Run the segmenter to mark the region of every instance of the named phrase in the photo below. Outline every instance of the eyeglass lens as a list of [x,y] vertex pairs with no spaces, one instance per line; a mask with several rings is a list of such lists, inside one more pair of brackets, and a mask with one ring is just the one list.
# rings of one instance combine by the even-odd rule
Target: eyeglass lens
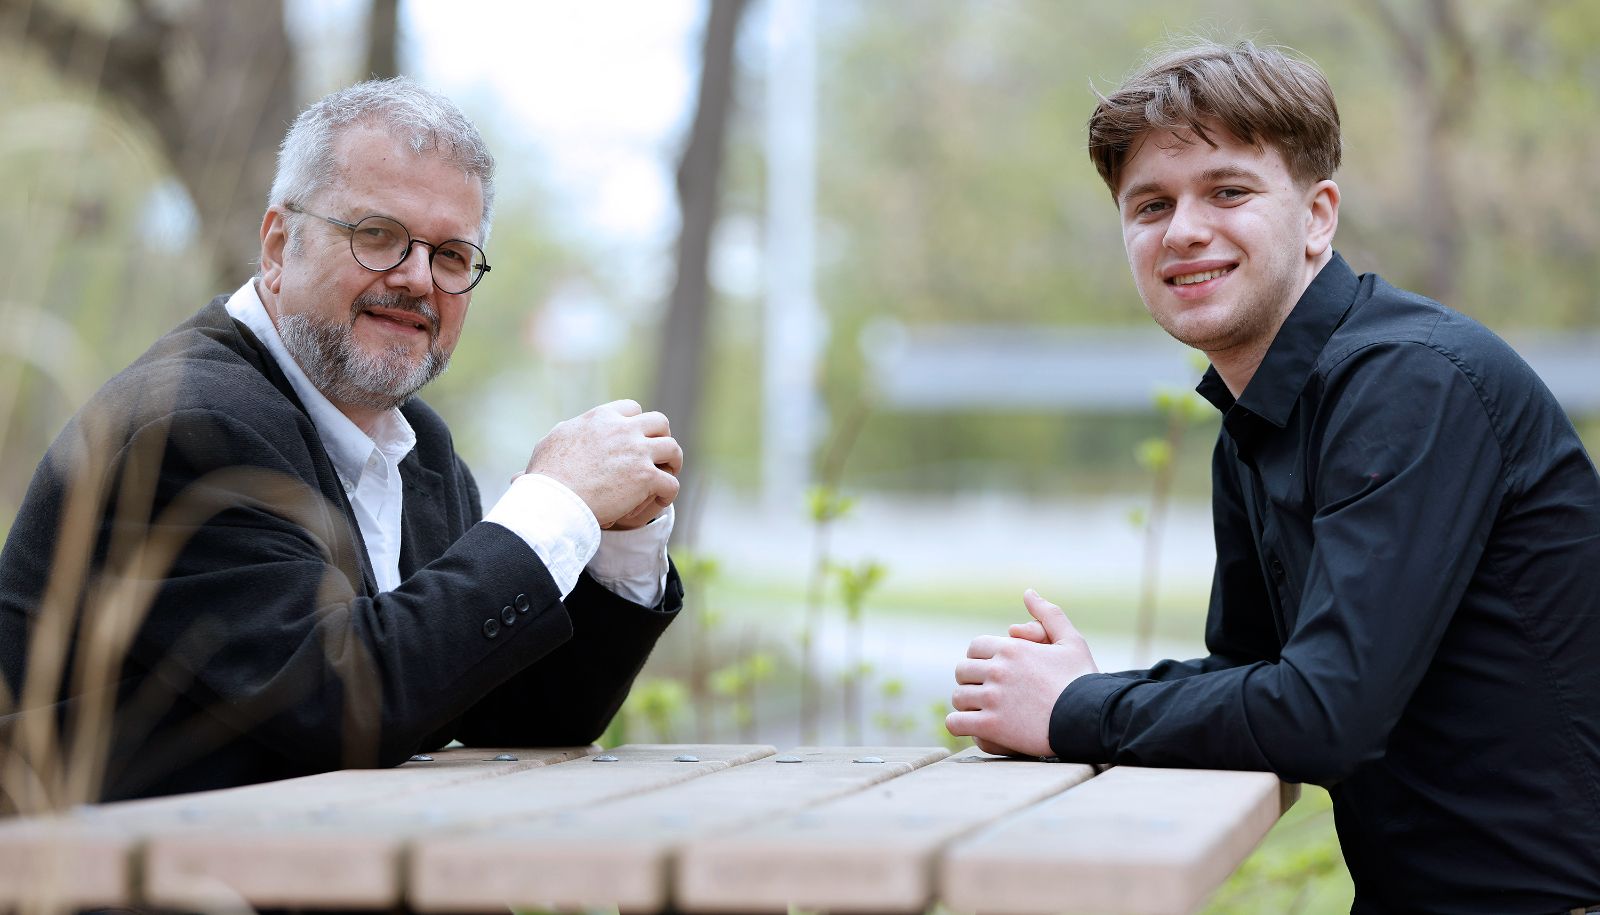
[[[356,260],[367,269],[380,272],[389,270],[399,265],[407,255],[412,239],[403,225],[392,219],[381,216],[369,216],[358,222],[351,235],[351,248]],[[460,240],[450,240],[432,248],[430,257],[433,281],[444,293],[459,294],[471,288],[484,271],[485,255],[476,245]]]

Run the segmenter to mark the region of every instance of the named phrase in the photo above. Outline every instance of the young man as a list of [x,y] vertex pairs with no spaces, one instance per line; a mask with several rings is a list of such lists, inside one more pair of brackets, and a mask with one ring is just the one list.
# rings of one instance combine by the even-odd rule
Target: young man
[[1212,360],[1197,390],[1223,414],[1212,467],[1217,561],[1207,627],[1208,657],[1116,674],[1099,673],[1086,644],[1059,609],[1030,591],[1024,599],[1033,621],[975,641],[957,671],[949,729],[991,751],[1135,765],[1254,769],[1329,787],[1359,912],[1544,913],[1600,904],[1600,481],[1568,418],[1529,367],[1497,337],[1461,314],[1352,270],[1332,248],[1341,194],[1331,177],[1340,160],[1340,127],[1332,92],[1316,67],[1273,49],[1205,43],[1160,56],[1102,101],[1089,121],[1090,154],[1117,204],[1133,280],[1156,323]]
[[438,415],[412,395],[443,369],[461,335],[473,288],[490,271],[484,253],[493,203],[493,160],[473,124],[449,101],[403,79],[360,84],[326,97],[303,112],[285,137],[261,230],[261,271],[230,296],[219,296],[106,385],[64,430],[39,467],[0,559],[0,798],[25,806],[231,786],[355,765],[393,765],[454,738],[481,745],[588,744],[603,730],[683,596],[665,553],[682,456],[663,416],[620,400],[558,425],[535,446],[526,470],[484,518],[476,485]]

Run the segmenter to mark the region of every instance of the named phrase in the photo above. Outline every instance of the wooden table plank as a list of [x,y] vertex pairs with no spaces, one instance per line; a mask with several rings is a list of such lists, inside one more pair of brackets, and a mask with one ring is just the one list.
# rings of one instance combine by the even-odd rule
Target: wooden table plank
[[369,803],[357,808],[338,807],[242,830],[217,825],[156,832],[148,838],[144,858],[145,901],[154,905],[199,909],[244,902],[256,907],[393,907],[402,899],[402,858],[409,840],[430,831],[462,828],[585,808],[609,799],[668,786],[773,754],[772,746],[633,745],[607,751],[617,762],[596,762],[594,757],[500,775],[490,791],[481,784],[455,784]]
[[803,747],[692,781],[672,790],[642,794],[547,818],[454,835],[432,835],[418,839],[411,858],[407,905],[417,911],[505,911],[508,907],[591,908],[615,905],[629,911],[658,911],[669,907],[669,868],[674,849],[694,837],[710,836],[881,783],[948,756],[943,748],[871,747],[841,748]]
[[676,899],[685,911],[786,911],[790,906],[839,912],[923,912],[933,901],[935,888],[933,864],[939,850],[949,841],[983,824],[1079,784],[1094,775],[1090,766],[1005,759],[970,750],[891,781],[752,828],[688,844],[678,856]]
[[[111,906],[137,903],[131,876],[138,870],[135,858],[144,836],[161,829],[181,829],[209,824],[241,825],[291,819],[334,808],[359,806],[368,802],[509,773],[584,756],[598,747],[515,750],[463,748],[435,752],[431,762],[413,762],[391,769],[334,771],[298,778],[226,789],[77,808],[61,815],[0,821],[0,907]],[[520,754],[518,760],[490,763],[483,761],[500,753]]]
[[53,911],[123,905],[131,899],[131,867],[128,853],[133,843],[132,837],[114,825],[104,829],[87,828],[83,816],[64,815],[0,821],[0,911]]
[[1260,841],[1293,797],[1271,773],[1115,767],[1077,788],[1028,809],[950,847],[940,867],[942,901],[952,909],[996,915],[1039,915],[1056,912],[1181,913],[1194,912]]

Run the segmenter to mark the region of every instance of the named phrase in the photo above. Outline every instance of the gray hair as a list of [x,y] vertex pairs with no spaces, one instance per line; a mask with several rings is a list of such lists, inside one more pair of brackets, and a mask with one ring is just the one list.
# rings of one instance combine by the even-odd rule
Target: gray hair
[[479,230],[480,244],[488,239],[494,200],[494,160],[477,129],[453,102],[404,76],[362,82],[332,93],[306,108],[295,120],[281,143],[276,174],[269,194],[268,207],[289,204],[306,206],[314,195],[325,188],[337,173],[334,148],[342,131],[357,123],[384,127],[415,154],[431,154],[460,168],[466,175],[479,179],[483,195],[483,210]]

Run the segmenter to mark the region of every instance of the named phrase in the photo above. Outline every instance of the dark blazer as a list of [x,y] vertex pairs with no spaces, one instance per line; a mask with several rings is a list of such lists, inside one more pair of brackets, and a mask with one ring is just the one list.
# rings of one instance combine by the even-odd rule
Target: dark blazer
[[[482,523],[478,490],[439,416],[417,399],[401,409],[416,432],[417,448],[401,463],[404,497],[399,588],[378,594],[357,524],[314,426],[274,359],[250,331],[227,314],[220,296],[107,383],[65,428],[40,464],[0,557],[0,666],[12,696],[26,695],[0,727],[0,740],[17,741],[25,715],[46,714],[60,729],[75,765],[104,757],[103,798],[112,799],[228,786],[352,766],[389,766],[454,739],[477,745],[572,745],[594,741],[615,713],[655,642],[681,605],[682,587],[672,570],[662,606],[647,609],[603,589],[585,574],[565,602],[539,558],[520,538],[499,525]],[[112,727],[82,727],[77,720],[100,721],[114,708]],[[70,657],[48,648],[63,635]],[[106,645],[111,660],[92,655]]]

